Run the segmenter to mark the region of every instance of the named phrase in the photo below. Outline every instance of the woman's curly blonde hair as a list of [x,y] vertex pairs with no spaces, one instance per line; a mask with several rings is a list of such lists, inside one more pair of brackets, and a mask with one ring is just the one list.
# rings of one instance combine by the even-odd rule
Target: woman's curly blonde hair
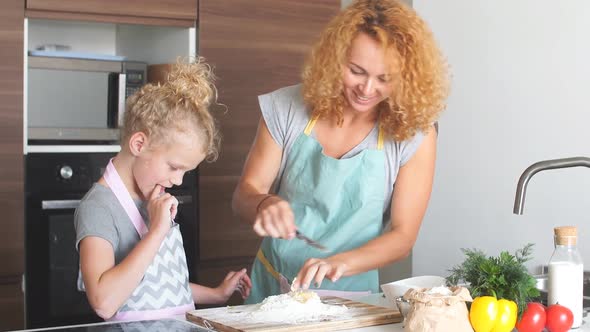
[[347,65],[350,47],[354,38],[360,33],[364,33],[374,38],[384,47],[386,55],[399,56],[399,74],[394,75],[395,89],[389,97],[378,105],[380,125],[386,137],[401,141],[411,138],[419,131],[427,131],[446,106],[445,102],[449,91],[447,64],[440,51],[429,28],[413,9],[396,0],[357,0],[333,18],[321,35],[306,62],[303,71],[303,97],[312,111],[312,116],[327,117],[334,117],[341,126],[343,119],[343,109],[347,104],[343,92],[343,68]]
[[210,103],[216,99],[217,91],[214,85],[215,78],[210,66],[205,63],[203,58],[199,57],[193,62],[180,60],[174,65],[166,80],[163,84],[147,84],[128,99],[121,130],[121,141],[126,142],[135,132],[143,132],[156,144],[168,143],[172,137],[169,135],[177,132],[196,134],[202,142],[203,150],[206,154],[208,162],[217,160],[220,137],[214,118],[209,110]]

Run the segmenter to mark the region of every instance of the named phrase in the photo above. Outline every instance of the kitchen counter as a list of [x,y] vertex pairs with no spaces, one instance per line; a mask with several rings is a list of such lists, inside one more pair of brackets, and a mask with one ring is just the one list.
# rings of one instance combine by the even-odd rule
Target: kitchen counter
[[[39,329],[20,330],[23,331],[29,331],[76,332],[110,332],[131,331],[136,332],[162,331],[195,332],[203,332],[212,331],[207,329],[186,321],[185,316],[177,316],[172,318],[154,321],[129,322],[109,323],[110,322],[68,326]],[[403,332],[403,327],[401,323],[399,324],[392,324],[345,330],[347,331],[364,332]],[[375,294],[358,299],[358,301],[386,307],[392,307],[384,297],[380,294]]]
[[[59,332],[63,331],[74,332],[91,332],[140,331],[154,331],[205,332],[212,331],[186,321],[185,316],[177,316],[170,319],[166,319],[154,321],[131,322],[119,323],[100,323],[41,329],[21,330],[24,331],[48,331]],[[375,326],[345,330],[355,332],[402,332],[404,331],[402,322],[396,324],[392,324]],[[385,307],[394,307],[391,303],[380,294],[375,294],[357,299],[358,301]],[[583,326],[578,329],[572,329],[571,332],[590,332],[590,324],[585,317]]]

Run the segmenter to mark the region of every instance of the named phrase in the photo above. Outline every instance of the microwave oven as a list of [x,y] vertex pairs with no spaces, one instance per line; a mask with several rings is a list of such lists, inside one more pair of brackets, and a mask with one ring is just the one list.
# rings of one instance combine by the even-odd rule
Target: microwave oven
[[143,62],[36,56],[28,55],[27,95],[27,136],[29,144],[115,144],[119,138],[119,126],[122,122],[126,98],[134,93],[146,83],[147,64]]

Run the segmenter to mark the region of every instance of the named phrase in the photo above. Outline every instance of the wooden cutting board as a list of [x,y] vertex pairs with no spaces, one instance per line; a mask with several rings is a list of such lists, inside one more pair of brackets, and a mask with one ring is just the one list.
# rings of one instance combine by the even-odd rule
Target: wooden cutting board
[[327,321],[292,324],[264,323],[251,322],[245,321],[243,317],[236,318],[231,315],[230,310],[235,311],[235,310],[246,309],[256,305],[247,305],[196,310],[191,311],[186,314],[187,320],[207,328],[222,332],[265,332],[308,331],[326,331],[343,330],[362,327],[402,322],[403,318],[398,310],[377,306],[336,297],[322,297],[322,302],[335,305],[345,305],[349,309],[345,317],[339,318],[333,318]]

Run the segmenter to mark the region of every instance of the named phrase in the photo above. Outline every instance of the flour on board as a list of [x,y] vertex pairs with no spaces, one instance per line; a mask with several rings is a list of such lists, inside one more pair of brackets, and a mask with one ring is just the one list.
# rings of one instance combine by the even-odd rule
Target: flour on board
[[331,305],[322,303],[319,297],[315,292],[308,290],[298,290],[287,293],[268,297],[262,302],[252,307],[251,310],[236,312],[236,314],[244,315],[248,320],[263,323],[279,323],[292,324],[306,322],[324,321],[333,318],[340,317],[346,314],[349,309],[343,305]]

